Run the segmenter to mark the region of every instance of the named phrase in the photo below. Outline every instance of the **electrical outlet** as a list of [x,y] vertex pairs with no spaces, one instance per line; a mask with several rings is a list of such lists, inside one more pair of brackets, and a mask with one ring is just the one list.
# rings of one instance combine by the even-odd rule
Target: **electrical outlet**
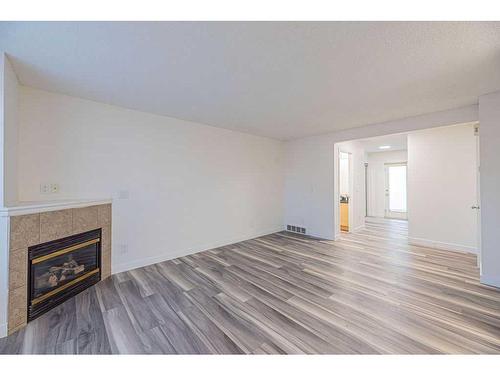
[[43,194],[54,194],[59,193],[60,189],[60,187],[58,183],[41,183],[40,186],[40,193]]
[[45,183],[41,183],[40,186],[40,193],[43,194],[49,194],[51,191],[50,184]]

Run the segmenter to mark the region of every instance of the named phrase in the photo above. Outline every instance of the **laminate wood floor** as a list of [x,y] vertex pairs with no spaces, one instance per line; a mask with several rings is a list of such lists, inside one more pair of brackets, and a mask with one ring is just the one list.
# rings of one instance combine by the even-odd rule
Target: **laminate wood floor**
[[0,341],[0,352],[9,353],[256,353],[500,353],[500,290],[479,284],[475,255],[445,251],[407,245],[407,222],[369,219],[366,228],[354,234],[342,234],[339,241],[320,240],[282,232],[118,274],[94,286],[29,324],[26,328]]

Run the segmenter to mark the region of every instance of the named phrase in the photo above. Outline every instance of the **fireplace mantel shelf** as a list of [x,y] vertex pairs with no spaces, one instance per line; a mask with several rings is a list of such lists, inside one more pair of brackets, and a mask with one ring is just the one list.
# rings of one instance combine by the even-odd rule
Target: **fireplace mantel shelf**
[[86,199],[66,200],[44,201],[20,202],[14,205],[7,207],[0,207],[0,217],[14,216],[45,212],[59,210],[84,207],[89,206],[107,204],[112,203],[112,199],[108,198],[109,199]]

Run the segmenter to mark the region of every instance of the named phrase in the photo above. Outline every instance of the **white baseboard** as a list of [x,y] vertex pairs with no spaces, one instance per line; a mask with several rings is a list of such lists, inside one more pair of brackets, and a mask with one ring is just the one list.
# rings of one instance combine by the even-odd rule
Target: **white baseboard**
[[365,224],[363,224],[359,226],[355,228],[354,228],[352,232],[354,233],[363,229],[365,229]]
[[308,232],[307,231],[306,236],[316,239],[321,240],[333,240],[337,239],[339,235],[337,234],[332,235],[334,236],[326,236],[318,233],[312,232]]
[[462,245],[431,240],[413,237],[409,237],[408,240],[409,244],[412,245],[432,248],[451,251],[462,252],[468,253],[477,254],[477,248]]
[[[364,224],[357,227],[351,231],[345,233],[354,233],[361,230],[366,228]],[[341,237],[341,233],[335,233],[333,240],[336,241],[340,239]]]
[[283,231],[285,227],[281,227],[270,230],[254,233],[250,235],[232,238],[205,245],[201,245],[180,251],[164,254],[157,256],[143,258],[124,263],[114,265],[112,263],[112,274],[114,274],[130,270],[165,261],[193,254],[215,248],[228,245],[247,240],[278,232]]
[[0,338],[6,337],[8,332],[8,327],[7,323],[2,323],[4,324],[0,324]]
[[487,285],[492,286],[499,288],[500,288],[500,276],[496,277],[493,277],[482,275],[480,277],[480,282]]

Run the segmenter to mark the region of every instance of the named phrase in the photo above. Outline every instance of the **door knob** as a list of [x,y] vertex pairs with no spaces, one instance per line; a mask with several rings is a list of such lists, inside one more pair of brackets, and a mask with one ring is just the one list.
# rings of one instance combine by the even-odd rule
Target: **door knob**
[[480,207],[478,206],[472,206],[471,209],[480,209]]

